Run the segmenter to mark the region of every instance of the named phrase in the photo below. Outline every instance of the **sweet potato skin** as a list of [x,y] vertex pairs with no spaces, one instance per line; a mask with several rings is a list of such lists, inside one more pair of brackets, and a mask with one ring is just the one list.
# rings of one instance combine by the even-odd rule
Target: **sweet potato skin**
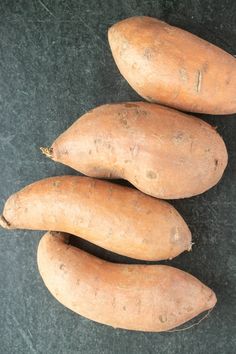
[[141,191],[152,196],[163,199],[173,199],[189,197],[202,193],[215,185],[220,179],[227,164],[227,152],[224,142],[215,129],[202,120],[156,104],[140,102],[109,104],[98,107],[84,115],[67,130],[56,139],[51,148],[51,156],[53,160],[63,163],[91,177],[110,178],[124,178]]
[[39,271],[46,286],[53,296],[61,303],[73,311],[87,318],[110,326],[132,330],[151,331],[156,332],[169,330],[180,325],[196,316],[202,312],[212,308],[216,302],[216,297],[213,291],[189,274],[172,267],[161,265],[130,265],[109,263],[86,253],[68,244],[68,235],[49,232],[43,236],[40,242],[37,255]]
[[214,114],[230,114],[236,112],[236,59],[221,49],[194,35],[179,28],[171,26],[164,22],[150,17],[141,16],[126,19],[115,24],[108,30],[108,38],[114,59],[122,75],[139,94],[150,102],[155,102],[186,111]]
[[191,232],[181,216],[171,205],[163,201],[152,198],[134,189],[91,178],[78,176],[63,176],[49,178],[33,183],[10,197],[5,204],[2,221],[2,226],[9,228],[62,231],[72,233],[108,250],[130,257],[139,259],[158,260],[172,258],[184,251],[191,249]]

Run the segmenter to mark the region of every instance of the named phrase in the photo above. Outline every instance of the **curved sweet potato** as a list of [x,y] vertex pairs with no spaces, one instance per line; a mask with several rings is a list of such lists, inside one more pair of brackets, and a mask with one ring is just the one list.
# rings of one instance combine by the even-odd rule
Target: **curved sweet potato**
[[169,266],[159,265],[130,265],[109,263],[86,253],[68,244],[68,236],[56,233],[46,233],[40,241],[37,254],[39,271],[47,288],[58,301],[73,311],[92,320],[115,327],[135,330],[159,332],[169,330],[184,323],[201,313],[215,306],[216,298],[214,292],[190,274]]
[[186,224],[180,215],[170,204],[145,195],[134,189],[86,177],[72,176],[63,176],[45,179],[34,183],[26,187],[9,198],[5,205],[1,222],[2,226],[10,228],[63,231],[72,233],[111,251],[127,256],[139,259],[158,260],[172,258],[184,251],[191,249],[191,234]]
[[114,59],[121,73],[133,88],[143,97],[149,101],[156,102],[179,109],[188,111],[213,114],[228,114],[236,112],[236,59],[221,49],[190,33],[153,18],[140,16],[126,19],[115,24],[108,30],[108,38]]
[[199,119],[159,105],[140,102],[124,103],[105,105],[98,107],[84,115],[78,120],[66,131],[56,139],[51,148],[45,152],[54,160],[66,164],[90,177],[111,178],[123,178],[127,180],[144,193],[163,199],[172,199],[188,197],[202,193],[216,184],[220,179],[227,164],[227,152],[224,142],[215,129],[203,121]]

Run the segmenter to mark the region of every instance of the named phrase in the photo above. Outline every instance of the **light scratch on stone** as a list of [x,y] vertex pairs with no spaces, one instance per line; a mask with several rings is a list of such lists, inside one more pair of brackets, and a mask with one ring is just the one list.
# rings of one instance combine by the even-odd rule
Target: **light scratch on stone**
[[53,17],[56,17],[54,15],[42,1],[43,0],[38,0],[42,7]]
[[[29,348],[31,353],[37,354],[37,352],[33,346],[33,344],[29,336],[21,326],[21,325],[17,319],[14,314],[9,313],[10,316],[13,320],[17,326],[17,328],[21,336]],[[32,335],[29,330],[28,330],[31,336],[32,338]]]

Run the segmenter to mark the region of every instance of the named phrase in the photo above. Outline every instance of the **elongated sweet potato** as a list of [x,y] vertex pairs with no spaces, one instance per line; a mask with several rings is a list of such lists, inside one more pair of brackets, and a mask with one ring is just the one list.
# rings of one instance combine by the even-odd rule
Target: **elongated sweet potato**
[[49,232],[42,237],[38,249],[38,263],[39,271],[47,288],[58,301],[73,311],[92,320],[115,327],[134,330],[151,331],[165,331],[180,325],[196,316],[202,312],[215,306],[216,298],[215,293],[194,277],[187,273],[172,267],[161,265],[130,265],[109,263],[86,253],[68,244],[68,235]]
[[150,17],[132,17],[119,22],[112,26],[108,32],[108,38],[114,59],[121,73],[133,88],[143,97],[149,101],[156,102],[187,111],[214,114],[228,114],[236,112],[236,58],[219,48],[198,37],[179,28],[171,26],[166,23]]
[[66,164],[90,177],[111,178],[124,178],[145,193],[163,199],[171,199],[188,197],[202,193],[216,184],[220,179],[227,164],[227,153],[225,145],[218,133],[210,125],[199,119],[162,106],[148,103],[138,102],[134,103],[113,104],[101,106],[87,113],[74,123],[70,128],[57,138],[50,149],[46,149],[46,154],[54,160]]
[[180,215],[170,204],[145,195],[134,189],[86,177],[72,176],[64,176],[45,179],[29,185],[9,198],[5,205],[1,221],[2,227],[13,228],[64,231],[80,236],[97,245],[117,253],[138,259],[157,260],[172,258],[184,251],[191,249],[191,234],[186,224]]

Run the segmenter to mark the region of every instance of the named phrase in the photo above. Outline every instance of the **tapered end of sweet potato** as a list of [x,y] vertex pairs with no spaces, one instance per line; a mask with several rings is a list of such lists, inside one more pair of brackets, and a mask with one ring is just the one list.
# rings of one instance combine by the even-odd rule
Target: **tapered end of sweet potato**
[[0,218],[0,226],[6,229],[11,229],[11,224],[7,221],[3,215],[1,215]]
[[51,158],[52,160],[53,156],[53,148],[44,147],[40,147],[41,152],[49,158]]
[[211,291],[211,294],[208,299],[208,308],[211,309],[215,307],[213,306],[215,306],[217,302],[217,298],[215,293],[213,292],[215,291]]

